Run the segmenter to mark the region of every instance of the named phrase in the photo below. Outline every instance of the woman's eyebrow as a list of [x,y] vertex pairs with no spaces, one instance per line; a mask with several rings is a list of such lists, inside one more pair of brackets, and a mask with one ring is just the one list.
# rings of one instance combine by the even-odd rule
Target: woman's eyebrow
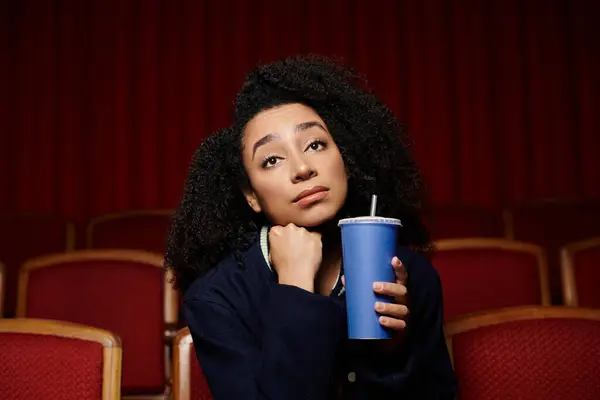
[[[253,148],[252,159],[254,159],[255,154],[258,148],[271,142],[275,140],[281,139],[278,133],[274,132],[275,133],[270,133],[258,140],[254,143]],[[303,122],[295,126],[295,132],[298,133],[309,129],[313,127],[317,127],[321,129],[325,132],[328,132],[322,123],[318,121],[306,121],[308,122]]]
[[309,122],[304,122],[297,125],[295,131],[296,133],[307,130],[311,128],[316,126],[323,130],[323,131],[328,132],[327,130],[321,122],[315,121],[307,121]]
[[253,148],[252,159],[254,159],[255,154],[258,148],[271,142],[275,140],[279,140],[280,138],[279,134],[275,133],[269,133],[254,143]]

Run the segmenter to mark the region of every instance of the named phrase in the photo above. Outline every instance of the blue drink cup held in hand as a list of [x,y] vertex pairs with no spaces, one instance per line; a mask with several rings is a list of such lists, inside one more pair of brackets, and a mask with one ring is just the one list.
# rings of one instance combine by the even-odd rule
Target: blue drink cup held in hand
[[395,275],[391,262],[396,255],[398,230],[402,225],[399,219],[371,216],[341,219],[338,224],[341,228],[342,236],[343,260],[346,294],[346,303],[348,326],[348,339],[390,339],[391,333],[379,323],[379,315],[375,310],[375,305],[377,301],[389,303],[393,299],[375,293],[373,289],[373,282],[395,282]]

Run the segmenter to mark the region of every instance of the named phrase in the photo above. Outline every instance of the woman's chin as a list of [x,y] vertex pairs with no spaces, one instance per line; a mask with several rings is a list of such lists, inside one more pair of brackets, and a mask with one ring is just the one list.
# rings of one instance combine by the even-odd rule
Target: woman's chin
[[326,210],[314,210],[314,213],[306,213],[305,215],[299,216],[292,221],[291,222],[298,226],[306,228],[314,228],[319,227],[332,222],[336,219],[337,212],[326,212]]
[[339,218],[339,214],[341,207],[336,207],[331,204],[317,204],[308,209],[304,209],[300,212],[297,210],[291,210],[285,214],[267,216],[267,218],[272,225],[279,225],[284,226],[290,223],[300,227],[311,229],[332,223],[336,224]]

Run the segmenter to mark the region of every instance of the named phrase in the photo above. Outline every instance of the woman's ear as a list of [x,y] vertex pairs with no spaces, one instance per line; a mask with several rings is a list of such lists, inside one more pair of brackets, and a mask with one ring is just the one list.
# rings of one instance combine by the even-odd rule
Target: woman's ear
[[245,187],[246,188],[242,188],[242,191],[246,200],[251,208],[257,213],[263,212],[262,211],[262,209],[260,205],[257,197],[255,193],[252,189]]

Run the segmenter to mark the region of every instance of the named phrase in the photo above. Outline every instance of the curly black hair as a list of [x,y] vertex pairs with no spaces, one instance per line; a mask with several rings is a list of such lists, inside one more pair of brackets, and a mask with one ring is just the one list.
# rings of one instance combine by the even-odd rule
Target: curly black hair
[[424,184],[419,170],[409,150],[411,143],[403,125],[399,123],[393,114],[366,86],[363,78],[342,64],[327,58],[307,56],[291,58],[257,67],[249,73],[236,99],[234,121],[232,125],[213,134],[204,141],[194,155],[182,199],[175,213],[172,227],[169,234],[165,265],[174,272],[174,282],[184,292],[196,278],[219,263],[226,255],[234,253],[237,257],[255,241],[260,228],[265,221],[263,216],[253,212],[242,195],[241,187],[251,187],[242,162],[242,135],[245,126],[258,112],[289,103],[301,103],[314,109],[326,123],[341,153],[347,170],[348,182],[348,194],[343,209],[344,216],[367,215],[372,194],[378,194],[378,215],[397,218],[403,220],[399,243],[427,252],[432,249],[429,234],[419,215],[424,197]]

